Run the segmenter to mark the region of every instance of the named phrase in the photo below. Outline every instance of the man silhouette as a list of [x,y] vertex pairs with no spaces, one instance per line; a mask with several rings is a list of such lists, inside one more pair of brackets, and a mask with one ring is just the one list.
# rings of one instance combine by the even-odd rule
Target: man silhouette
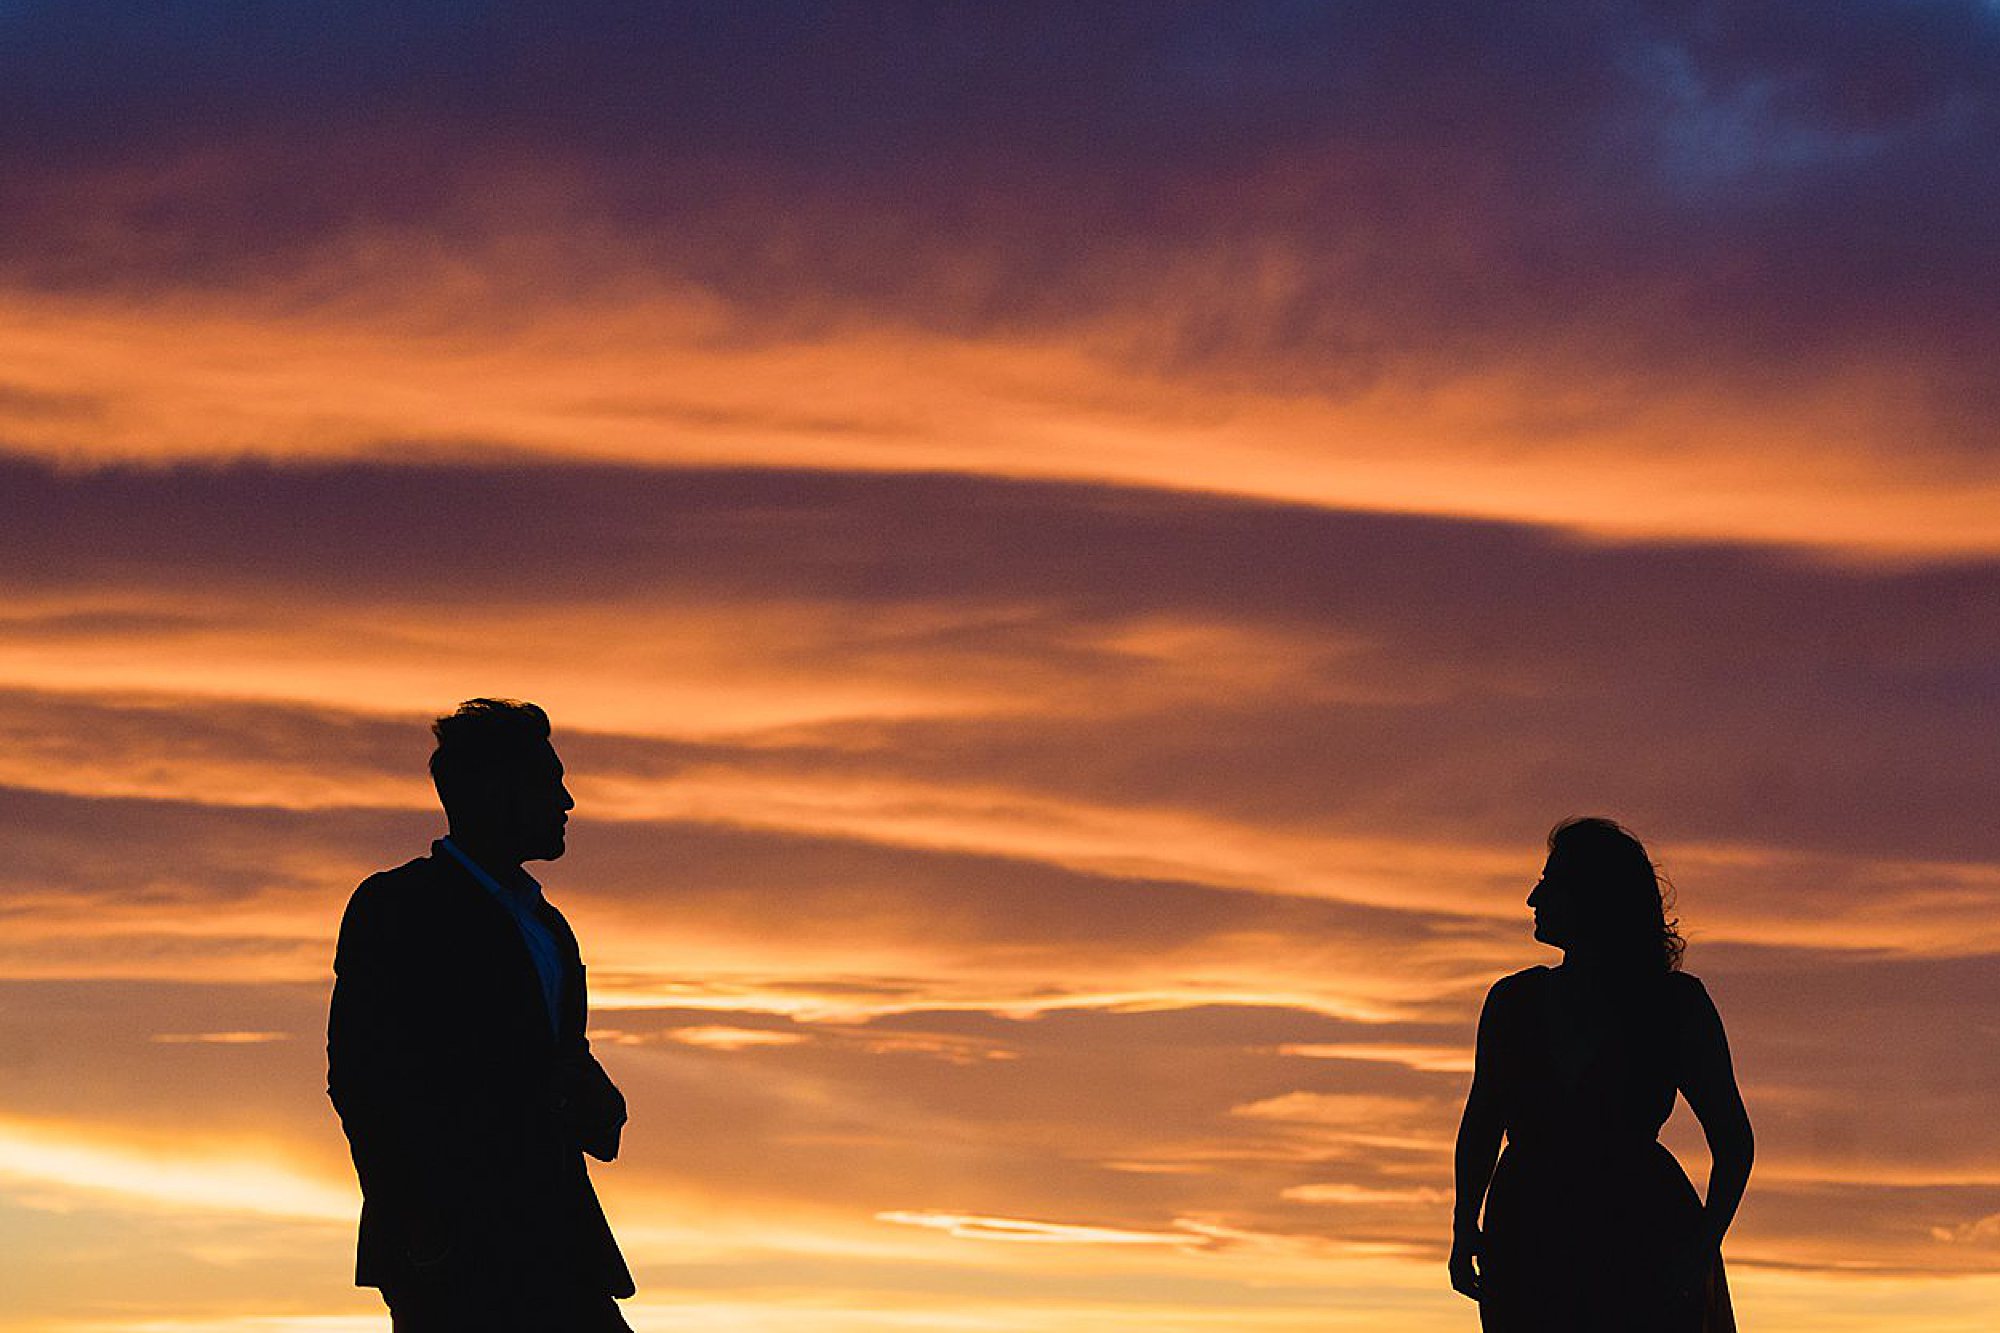
[[522,865],[563,855],[567,813],[574,805],[541,708],[512,700],[475,699],[435,722],[431,773],[450,826],[428,856],[367,878],[353,894],[341,924],[328,1032],[329,1092],[349,1141],[363,1193],[355,1282],[380,1288],[398,1333],[630,1333],[613,1298],[630,1296],[634,1286],[589,1181],[582,1153],[611,1161],[626,1117],[623,1099],[588,1049],[583,969],[575,936]]

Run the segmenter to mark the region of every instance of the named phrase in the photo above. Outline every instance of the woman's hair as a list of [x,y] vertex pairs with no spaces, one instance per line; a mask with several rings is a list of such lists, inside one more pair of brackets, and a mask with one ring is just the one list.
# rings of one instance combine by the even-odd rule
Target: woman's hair
[[1686,944],[1677,929],[1678,919],[1668,917],[1674,891],[1635,836],[1616,822],[1602,817],[1574,817],[1557,824],[1548,835],[1548,848],[1552,862],[1559,859],[1565,878],[1574,877],[1576,885],[1577,925],[1590,945],[1609,954],[1622,954],[1642,965],[1677,970]]

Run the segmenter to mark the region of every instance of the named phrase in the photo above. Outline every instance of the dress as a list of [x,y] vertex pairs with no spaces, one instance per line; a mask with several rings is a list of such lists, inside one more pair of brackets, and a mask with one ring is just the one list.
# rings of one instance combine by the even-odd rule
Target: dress
[[1678,972],[1639,977],[1610,993],[1581,991],[1576,979],[1539,966],[1506,979],[1491,1053],[1508,1140],[1485,1196],[1480,1307],[1483,1333],[1734,1333],[1735,1326],[1719,1257],[1696,1291],[1679,1279],[1679,1257],[1689,1253],[1702,1204],[1688,1178],[1657,1137],[1675,1102],[1681,1049],[1679,1017],[1692,1002],[1708,1003],[1698,981]]

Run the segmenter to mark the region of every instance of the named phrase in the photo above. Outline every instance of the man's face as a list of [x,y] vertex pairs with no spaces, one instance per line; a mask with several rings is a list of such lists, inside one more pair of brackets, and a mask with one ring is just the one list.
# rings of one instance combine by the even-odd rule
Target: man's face
[[552,745],[544,743],[539,752],[524,756],[521,762],[508,770],[498,798],[507,826],[508,839],[521,860],[554,860],[564,854],[567,813],[576,805],[564,782],[564,768]]

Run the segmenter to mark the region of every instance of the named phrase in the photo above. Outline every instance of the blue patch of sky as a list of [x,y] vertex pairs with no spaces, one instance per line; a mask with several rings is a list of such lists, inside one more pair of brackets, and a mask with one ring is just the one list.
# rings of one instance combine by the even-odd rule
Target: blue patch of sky
[[1907,128],[1843,130],[1813,121],[1806,113],[1786,75],[1769,73],[1723,82],[1710,79],[1683,46],[1654,43],[1640,52],[1632,71],[1645,94],[1642,113],[1650,117],[1655,170],[1661,184],[1671,193],[1692,199],[1735,199],[1745,203],[1781,193],[1802,174],[1864,162],[1891,148]]

